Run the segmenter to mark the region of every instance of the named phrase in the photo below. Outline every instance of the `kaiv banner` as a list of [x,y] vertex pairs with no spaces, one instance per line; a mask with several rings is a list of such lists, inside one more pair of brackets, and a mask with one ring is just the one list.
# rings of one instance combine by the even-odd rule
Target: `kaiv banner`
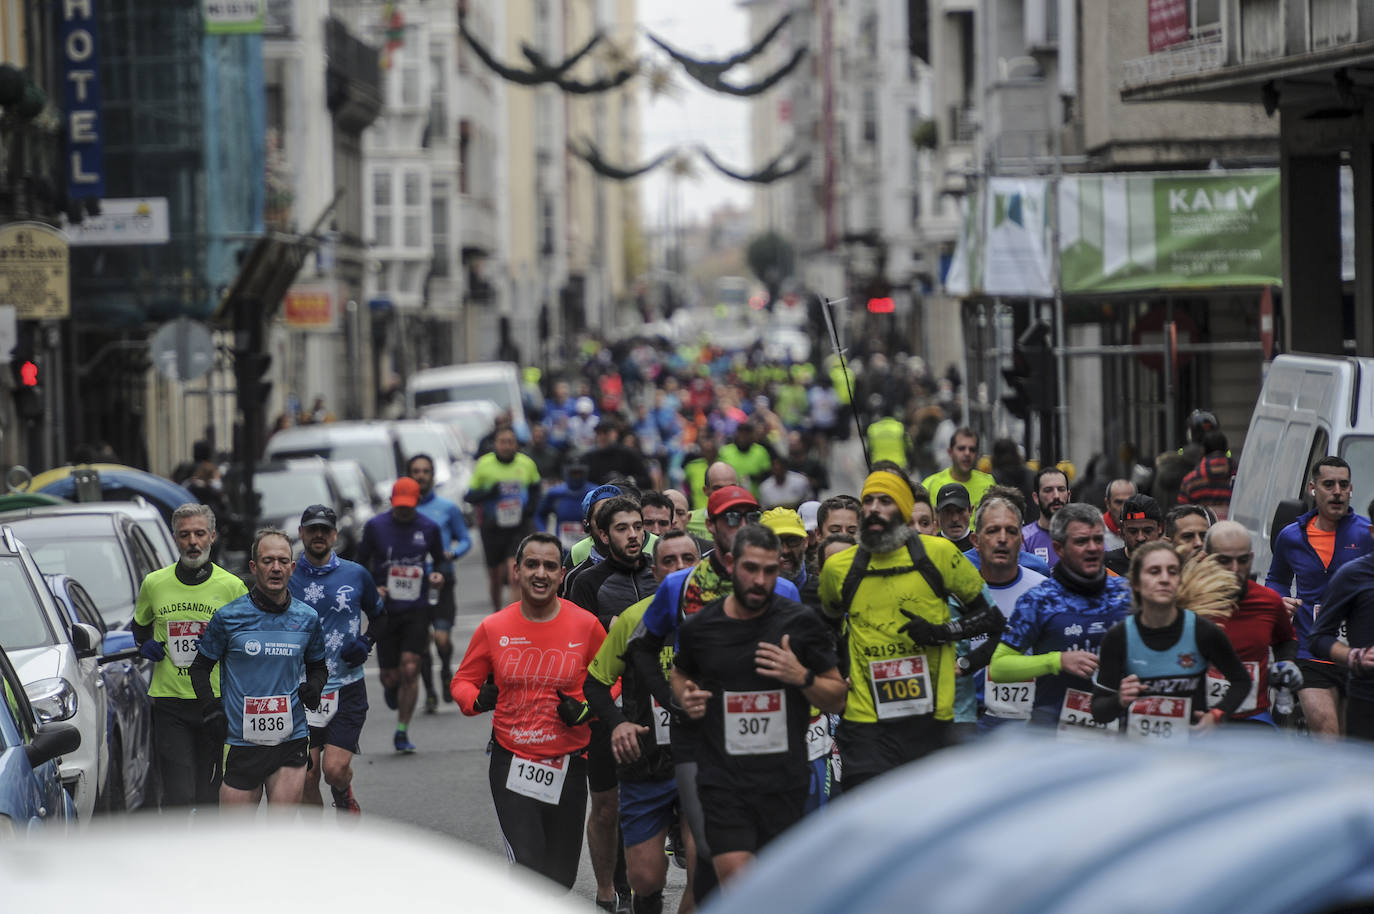
[[[1066,175],[1061,179],[1059,192],[1060,280],[1064,294],[1080,294],[1281,285],[1280,177],[1277,169],[1222,172]],[[990,177],[967,209],[946,285],[949,295],[1049,297],[1053,294],[1053,215],[1047,207],[1050,179]],[[1353,238],[1353,207],[1343,202],[1342,236]],[[1342,274],[1353,275],[1353,256],[1345,254]],[[1350,195],[1347,180],[1343,185],[1343,199]]]

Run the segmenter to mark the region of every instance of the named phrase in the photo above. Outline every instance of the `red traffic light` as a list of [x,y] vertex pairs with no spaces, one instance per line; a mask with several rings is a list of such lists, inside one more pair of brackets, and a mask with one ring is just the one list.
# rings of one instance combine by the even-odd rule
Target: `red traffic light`
[[19,376],[22,387],[34,387],[38,386],[39,380],[39,370],[37,364],[31,360],[27,360],[22,362],[19,368]]
[[869,299],[867,303],[867,310],[871,313],[889,314],[894,312],[895,308],[894,300],[890,297],[875,297]]

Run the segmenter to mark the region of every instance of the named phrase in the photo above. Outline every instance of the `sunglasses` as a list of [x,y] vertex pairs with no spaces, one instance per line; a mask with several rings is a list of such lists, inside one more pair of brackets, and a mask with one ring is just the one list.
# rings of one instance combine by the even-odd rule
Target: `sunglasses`
[[745,523],[756,524],[760,521],[761,516],[761,512],[756,510],[748,512],[728,511],[715,515],[715,520],[723,520],[728,527],[733,528],[738,527]]

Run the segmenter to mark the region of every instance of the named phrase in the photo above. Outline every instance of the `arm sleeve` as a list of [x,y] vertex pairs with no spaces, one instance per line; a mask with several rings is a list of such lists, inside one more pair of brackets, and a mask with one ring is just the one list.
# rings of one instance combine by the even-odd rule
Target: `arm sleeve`
[[188,672],[196,698],[203,704],[214,700],[214,694],[211,679],[211,673],[216,662],[208,658],[202,653],[198,653]]
[[1341,626],[1347,617],[1358,592],[1359,581],[1354,580],[1354,575],[1343,573],[1343,569],[1332,578],[1327,588],[1326,594],[1308,637],[1308,649],[1315,658],[1326,660],[1330,659],[1330,652],[1340,633]]
[[611,688],[589,672],[584,682],[583,689],[584,696],[595,715],[606,724],[609,728],[613,729],[626,721],[621,709],[617,707],[611,693]]
[[1293,573],[1287,560],[1284,539],[1281,534],[1278,544],[1281,547],[1274,550],[1269,567],[1266,574],[1265,586],[1285,597],[1290,596]]
[[467,526],[460,509],[455,505],[451,510],[451,521],[454,532],[456,543],[453,550],[452,559],[456,561],[464,556],[471,550],[472,542]]
[[668,682],[664,674],[659,660],[664,644],[664,637],[649,631],[642,622],[630,639],[627,646],[626,662],[641,679],[654,697],[665,708],[677,707]]
[[135,620],[131,625],[131,629],[134,636],[136,645],[140,646],[146,641],[153,637],[153,627],[151,623],[144,625]]
[[1196,622],[1196,635],[1201,653],[1210,665],[1222,672],[1227,678],[1229,685],[1228,690],[1217,706],[1228,716],[1237,710],[1245,700],[1252,686],[1249,674],[1224,632],[1216,625],[1205,619],[1199,618]]
[[317,660],[306,662],[306,681],[317,694],[322,692],[328,680],[328,669],[326,660],[322,657]]
[[974,672],[987,666],[1000,642],[1001,635],[1005,628],[1006,620],[994,602],[991,607],[995,617],[987,632],[987,637],[983,644],[969,652],[966,656],[969,665],[968,672]]
[[1092,700],[1092,711],[1094,720],[1100,723],[1108,723],[1117,719],[1124,713],[1118,694],[1125,667],[1126,641],[1124,624],[1118,622],[1104,636],[1100,646],[1099,663]]
[[1019,682],[1060,673],[1060,652],[1052,652],[1036,655],[1023,654],[1005,643],[998,643],[988,667],[988,674],[994,682]]
[[360,604],[363,612],[369,620],[369,630],[372,623],[381,609],[381,600],[374,579],[368,570],[363,567],[361,578],[361,589]]
[[449,561],[444,540],[442,529],[436,524],[427,534],[429,553],[434,569],[441,569],[449,565]]
[[324,663],[326,655],[324,639],[321,627],[317,620],[312,623],[313,629],[306,646],[304,655],[307,665],[317,662]]
[[461,712],[469,717],[482,713],[473,709],[481,686],[492,672],[492,665],[488,639],[485,625],[479,624],[470,642],[450,685],[450,691]]

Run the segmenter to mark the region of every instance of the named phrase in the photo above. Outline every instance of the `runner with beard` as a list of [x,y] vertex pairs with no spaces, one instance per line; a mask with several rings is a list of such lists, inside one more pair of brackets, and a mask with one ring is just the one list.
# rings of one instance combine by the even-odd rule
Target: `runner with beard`
[[[644,535],[641,507],[635,499],[622,495],[603,501],[595,509],[592,530],[605,557],[600,563],[582,567],[566,598],[595,615],[607,631],[625,608],[653,594],[657,584],[647,555],[642,551]],[[592,807],[587,825],[587,845],[597,883],[597,903],[604,908],[616,907],[618,894],[628,903],[628,883],[617,857],[623,858],[617,820],[618,799],[615,760],[611,748],[611,731],[603,720],[592,721],[587,767]],[[616,868],[622,869],[619,879],[622,889],[617,889]]]
[[1058,561],[1049,531],[1053,515],[1070,501],[1070,495],[1067,477],[1063,471],[1055,466],[1041,468],[1036,474],[1033,498],[1038,508],[1039,515],[1034,522],[1025,525],[1022,529],[1023,549],[1041,558],[1052,568]]
[[[1002,619],[986,594],[983,579],[953,543],[939,537],[921,536],[909,527],[914,499],[905,478],[885,470],[869,474],[861,492],[860,544],[831,557],[822,568],[820,594],[824,613],[833,618],[846,617],[851,689],[836,738],[840,751],[846,790],[946,745],[953,714],[955,675],[955,641],[996,630]],[[962,607],[959,621],[952,620],[948,599],[953,596]]]
[[[670,735],[682,815],[692,833],[698,864],[693,890],[698,905],[716,887],[716,878],[697,792],[696,725],[681,713],[659,663],[665,646],[675,651],[680,624],[707,604],[730,594],[733,582],[725,562],[737,533],[746,526],[758,524],[761,515],[757,501],[747,489],[728,485],[713,492],[707,503],[705,524],[714,546],[694,567],[670,574],[659,586],[629,644],[627,661],[633,665],[659,703],[673,712]],[[791,601],[798,598],[796,587],[784,579],[776,579],[775,592]]]
[[490,788],[509,858],[570,889],[576,880],[586,813],[587,786],[585,751],[590,737],[586,721],[592,716],[581,691],[587,668],[605,637],[596,617],[556,595],[563,574],[561,543],[551,534],[535,533],[526,537],[516,549],[515,576],[522,599],[481,620],[450,685],[454,700],[468,717],[494,710],[489,772]]
[[[200,635],[218,609],[248,592],[241,579],[210,561],[216,534],[214,513],[208,505],[187,502],[173,512],[172,527],[179,555],[178,562],[148,574],[140,586],[132,628],[142,656],[153,663],[149,690],[153,711],[153,749],[162,781],[161,808],[214,806],[218,803],[224,735],[223,727],[206,726],[188,673],[197,655]],[[220,695],[219,669],[213,671],[210,684],[215,697]]]
[[810,706],[835,714],[844,709],[847,686],[838,670],[829,630],[814,613],[796,602],[775,596],[779,565],[779,543],[769,529],[753,525],[736,534],[726,563],[733,581],[730,594],[703,607],[682,625],[671,681],[676,702],[690,719],[699,722],[697,747],[698,783],[706,836],[711,845],[717,878],[724,884],[746,867],[763,847],[802,817],[809,779],[806,739]]

